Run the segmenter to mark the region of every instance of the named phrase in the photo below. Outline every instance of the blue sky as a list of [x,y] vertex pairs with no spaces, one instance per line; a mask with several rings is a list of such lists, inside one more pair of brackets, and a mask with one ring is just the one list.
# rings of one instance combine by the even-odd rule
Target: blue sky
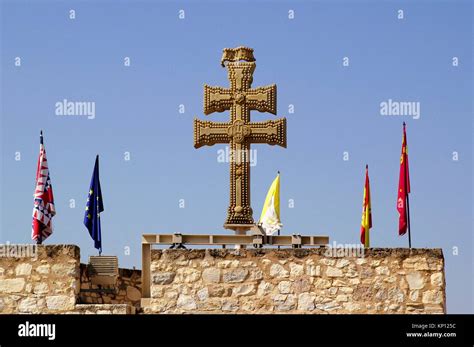
[[[1,8],[1,210],[1,242],[30,243],[34,182],[39,145],[39,130],[43,128],[56,204],[55,232],[45,243],[70,243],[80,245],[83,261],[97,253],[82,221],[95,155],[101,156],[101,180],[105,209],[102,220],[104,254],[117,254],[121,267],[141,267],[140,236],[144,233],[222,233],[228,200],[228,164],[216,161],[222,145],[193,149],[192,117],[226,122],[228,113],[203,116],[203,84],[228,86],[227,73],[220,65],[222,48],[244,45],[254,48],[257,62],[253,86],[278,84],[278,115],[288,117],[288,149],[257,144],[257,165],[252,168],[252,205],[257,219],[268,188],[277,170],[281,170],[282,233],[325,234],[338,243],[358,243],[359,237],[365,164],[370,165],[373,223],[371,242],[373,247],[408,247],[407,237],[399,237],[396,199],[403,120],[407,122],[412,192],[410,197],[413,246],[443,248],[446,264],[448,313],[474,312],[473,306],[472,103],[472,4],[466,1],[277,1],[182,2],[120,1],[1,1]],[[96,117],[55,115],[55,104],[63,100],[95,102]],[[380,103],[389,100],[420,103],[420,117],[380,115]],[[276,119],[274,115],[253,112],[252,120]],[[69,10],[75,10],[76,19],[69,19]],[[130,57],[131,66],[124,66],[124,58]],[[179,19],[179,10],[185,10],[185,19]],[[21,57],[21,66],[15,66],[15,57]],[[349,66],[343,66],[343,57],[349,57]],[[403,9],[404,19],[398,19],[398,10]],[[186,107],[183,114],[178,112],[180,103]],[[294,19],[288,19],[289,10],[294,10]],[[453,66],[453,56],[458,58],[459,66]],[[289,104],[294,105],[294,113],[289,113]],[[14,160],[18,151],[22,160]],[[350,160],[342,160],[346,151]],[[185,209],[178,205],[184,199]]]

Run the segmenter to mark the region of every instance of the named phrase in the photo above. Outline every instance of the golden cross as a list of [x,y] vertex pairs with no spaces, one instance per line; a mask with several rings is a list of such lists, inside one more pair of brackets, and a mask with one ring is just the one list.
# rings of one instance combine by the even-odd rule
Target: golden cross
[[249,230],[254,223],[250,199],[250,144],[255,143],[262,143],[281,146],[286,148],[286,118],[261,122],[250,122],[250,111],[254,110],[276,114],[276,85],[255,88],[251,88],[253,73],[256,66],[252,48],[239,47],[234,49],[224,49],[221,64],[227,67],[230,84],[230,88],[204,86],[204,113],[208,115],[214,112],[230,111],[230,122],[213,122],[194,119],[194,147],[199,148],[206,145],[211,146],[215,144],[228,143],[230,147],[230,202],[226,221],[223,227],[239,231]]

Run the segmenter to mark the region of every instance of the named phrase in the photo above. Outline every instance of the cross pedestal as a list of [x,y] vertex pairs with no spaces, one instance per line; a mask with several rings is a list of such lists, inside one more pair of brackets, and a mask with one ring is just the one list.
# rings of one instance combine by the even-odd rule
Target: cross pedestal
[[[235,235],[247,235],[247,232],[252,229],[253,225],[231,224],[227,224],[228,223],[224,224],[224,226],[225,229],[233,230]],[[235,249],[244,249],[247,247],[244,245],[236,244],[235,247]]]

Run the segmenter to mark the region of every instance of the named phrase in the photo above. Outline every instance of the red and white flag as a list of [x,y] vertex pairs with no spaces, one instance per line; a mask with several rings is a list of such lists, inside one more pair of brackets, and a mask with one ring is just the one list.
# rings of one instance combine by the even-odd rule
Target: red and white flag
[[53,191],[52,189],[45,149],[43,141],[43,136],[41,130],[40,141],[40,151],[38,161],[36,179],[36,186],[34,194],[34,204],[32,230],[32,239],[41,244],[45,239],[51,235],[53,230],[52,225],[52,218],[56,213],[54,205]]

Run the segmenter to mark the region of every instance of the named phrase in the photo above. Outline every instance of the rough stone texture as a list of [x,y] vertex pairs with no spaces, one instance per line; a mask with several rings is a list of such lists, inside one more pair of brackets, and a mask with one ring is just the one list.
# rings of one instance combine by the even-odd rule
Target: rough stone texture
[[438,249],[368,249],[363,257],[330,257],[324,248],[312,249],[274,249],[152,250],[150,305],[140,309],[141,289],[141,270],[120,269],[117,284],[113,291],[96,291],[97,287],[91,285],[86,265],[80,264],[79,247],[72,245],[47,245],[38,247],[37,258],[13,257],[0,257],[0,313],[123,314],[132,314],[143,309],[144,313],[242,313],[246,314],[291,313],[317,314],[334,313],[445,313],[446,304],[444,262],[442,251]]
[[[36,246],[36,256],[31,257],[4,256],[0,258],[0,314],[19,313],[48,314],[53,313],[66,314],[134,314],[140,306],[141,292],[141,270],[119,269],[119,276],[115,288],[107,288],[109,291],[97,291],[98,287],[91,284],[87,266],[80,263],[80,251],[78,247],[73,245],[42,245]],[[173,279],[175,275],[173,271],[172,275]]]
[[73,312],[67,312],[70,314],[123,314],[121,315],[128,314],[135,314],[135,307],[127,304],[77,304]]
[[367,249],[363,257],[331,257],[324,248],[312,249],[266,249],[152,250],[151,297],[148,306],[143,308],[144,313],[254,313],[262,314],[275,313],[298,313],[313,314],[336,313],[445,313],[446,302],[445,293],[444,261],[441,249]]
[[[80,251],[78,247],[73,245],[35,245],[36,251],[28,257],[10,256],[0,257],[0,304],[0,314],[17,313],[64,313],[74,309],[79,291],[80,285],[79,279]],[[8,245],[12,248],[17,245]]]
[[219,283],[220,279],[220,274],[221,270],[220,269],[212,268],[207,268],[203,270],[202,276],[203,282],[208,283]]
[[[105,291],[99,291],[99,286],[91,284],[90,274],[86,264],[81,264],[80,269],[81,274],[80,278],[81,282],[81,289],[79,295],[78,303],[83,304],[127,304],[133,306],[137,311],[140,309],[141,291],[141,270],[132,269],[125,269],[119,268],[119,274],[116,286],[112,288],[108,287]],[[174,278],[174,273],[172,273],[172,278]]]
[[74,309],[76,299],[77,298],[66,295],[53,295],[55,296],[50,296],[46,297],[46,304],[48,309],[52,311],[66,311]]

